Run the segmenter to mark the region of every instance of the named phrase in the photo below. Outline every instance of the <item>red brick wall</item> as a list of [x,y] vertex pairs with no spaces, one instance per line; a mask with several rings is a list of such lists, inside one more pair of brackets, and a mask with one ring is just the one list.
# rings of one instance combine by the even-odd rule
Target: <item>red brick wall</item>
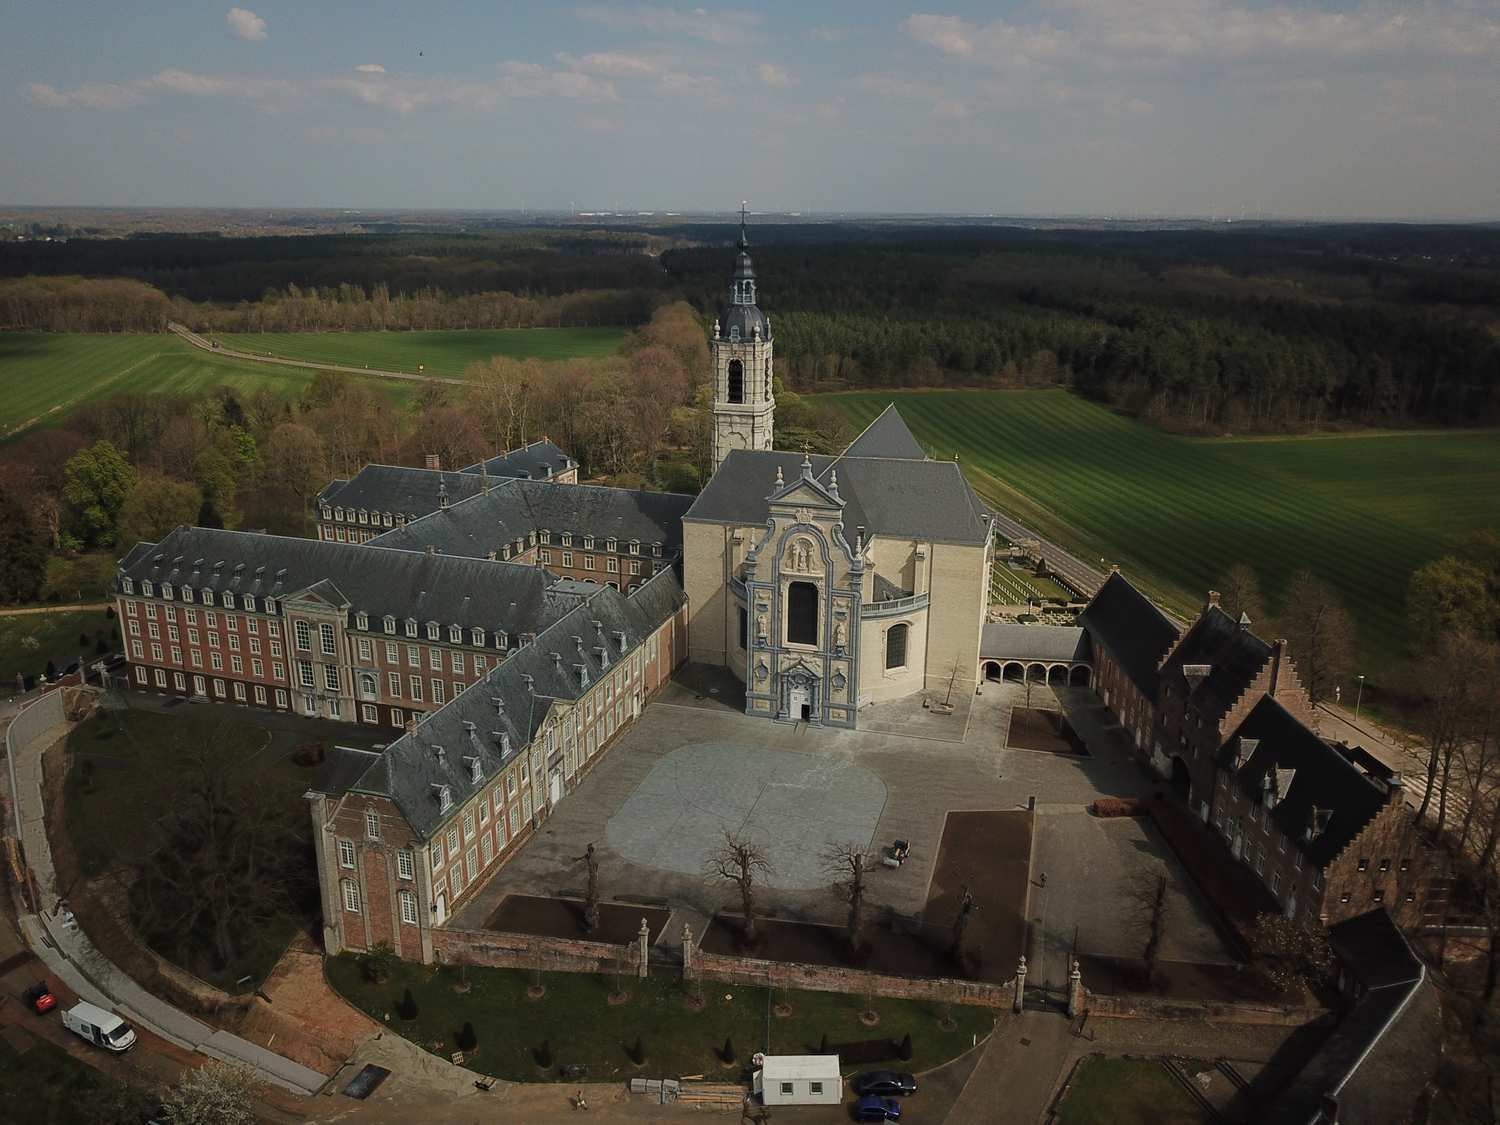
[[1008,1009],[1014,1003],[1015,987],[1013,981],[1000,984],[939,978],[906,978],[854,969],[729,956],[696,949],[691,952],[692,976],[729,983],[857,994],[869,993],[877,996]]
[[494,967],[536,969],[551,971],[595,973],[626,972],[634,975],[638,967],[638,944],[633,942],[623,945],[490,931],[472,931],[441,929],[433,933],[435,958],[440,962],[452,963],[460,956],[467,957],[472,964]]
[[[328,860],[335,882],[332,903],[340,912],[345,946],[358,951],[385,942],[407,959],[421,960],[420,923],[428,907],[419,884],[422,873],[421,845],[395,805],[387,799],[352,793],[342,801],[329,829],[331,837]],[[416,895],[419,925],[401,924],[394,892],[405,889]],[[358,878],[361,894],[361,910],[358,916],[344,909],[342,889],[336,884],[352,875]],[[341,838],[354,843],[357,865],[353,873],[339,865],[337,840]],[[409,848],[413,853],[413,880],[398,878],[396,851]],[[381,840],[373,841],[366,839],[365,811],[371,810],[381,817]]]

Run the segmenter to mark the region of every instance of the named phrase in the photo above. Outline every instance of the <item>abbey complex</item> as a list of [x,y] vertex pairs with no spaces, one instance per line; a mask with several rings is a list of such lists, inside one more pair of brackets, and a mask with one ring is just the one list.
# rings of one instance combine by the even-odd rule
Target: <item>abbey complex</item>
[[370,465],[317,497],[317,540],[188,527],[134,547],[119,563],[115,599],[128,646],[128,687],[367,725],[391,734],[383,750],[339,750],[313,794],[327,950],[367,949],[386,941],[404,957],[430,962],[439,954],[444,921],[532,834],[684,662],[727,670],[743,684],[745,713],[772,722],[854,730],[880,708],[970,696],[1013,667],[1025,678],[1092,688],[1149,769],[1172,786],[1184,814],[1218,838],[1217,862],[1238,872],[1258,907],[1326,925],[1382,905],[1402,919],[1422,910],[1424,863],[1403,798],[1402,778],[1363,751],[1321,737],[1287,645],[1225,615],[1210,596],[1197,623],[1172,620],[1117,573],[1076,592],[1089,603],[1071,626],[989,624],[997,522],[954,462],[930,459],[892,405],[836,457],[776,448],[772,320],[762,311],[743,225],[727,296],[712,328],[712,477],[697,497],[583,484],[570,455],[546,439],[465,468]]

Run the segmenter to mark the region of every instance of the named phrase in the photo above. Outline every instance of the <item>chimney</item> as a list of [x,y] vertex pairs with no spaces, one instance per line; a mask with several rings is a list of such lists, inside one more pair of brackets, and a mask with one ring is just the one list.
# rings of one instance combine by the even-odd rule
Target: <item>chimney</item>
[[1393,771],[1386,780],[1387,790],[1387,803],[1399,805],[1404,799],[1404,779],[1400,771]]
[[427,470],[441,470],[441,462],[440,455],[435,453],[426,453],[424,460],[424,465]]
[[1207,607],[1220,607],[1221,595],[1219,591],[1215,590],[1209,590],[1207,597]]
[[1116,564],[1112,564],[1109,569],[1110,574],[1120,574],[1120,567]]

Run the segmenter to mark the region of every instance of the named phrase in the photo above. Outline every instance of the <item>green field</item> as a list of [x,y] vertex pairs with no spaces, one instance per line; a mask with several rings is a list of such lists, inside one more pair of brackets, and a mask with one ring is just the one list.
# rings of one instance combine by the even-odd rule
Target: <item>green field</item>
[[1406,584],[1413,569],[1440,553],[1443,540],[1457,531],[1500,524],[1500,431],[1483,431],[1243,441],[1187,439],[1163,433],[1060,390],[826,395],[861,427],[894,399],[915,434],[936,457],[958,457],[984,499],[1095,564],[1104,558],[1178,612],[1192,613],[1228,566],[1240,560],[1256,567],[1273,606],[1291,573],[1305,566],[1340,590],[1359,626],[1362,664],[1376,677],[1404,651]]
[[[1140,1058],[1111,1058],[1095,1055],[1080,1061],[1057,1113],[1057,1125],[1206,1125],[1212,1119],[1172,1077],[1160,1060]],[[1188,1073],[1211,1068],[1208,1063],[1182,1060]]]
[[226,348],[282,357],[415,373],[421,364],[427,374],[459,376],[470,363],[486,360],[493,356],[555,360],[604,356],[617,352],[626,332],[622,327],[591,328],[436,331],[411,331],[209,334]]
[[[287,395],[299,393],[312,379],[313,371],[216,357],[172,335],[82,335],[0,332],[0,440],[35,425],[55,424],[86,401],[123,392],[191,394],[226,384],[248,394],[263,386]],[[372,377],[370,381],[402,403],[415,394],[418,383]]]

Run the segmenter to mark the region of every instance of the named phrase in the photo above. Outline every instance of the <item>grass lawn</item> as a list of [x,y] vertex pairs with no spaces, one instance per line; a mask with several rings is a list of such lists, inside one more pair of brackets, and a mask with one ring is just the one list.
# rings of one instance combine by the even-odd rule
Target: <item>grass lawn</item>
[[[216,716],[227,708],[214,708],[216,719],[200,721],[196,707],[185,704],[170,716],[140,709],[100,714],[75,728],[67,738],[71,764],[66,786],[66,829],[83,876],[97,876],[123,858],[129,861],[129,845],[122,849],[121,842],[150,841],[155,823],[170,810],[171,798],[161,780],[174,770],[174,740],[185,732],[209,738],[221,735]],[[310,739],[290,731],[267,729],[246,718],[247,750],[238,767],[254,773],[258,783],[280,795],[290,807],[302,807],[302,797],[317,768],[300,766],[291,759],[292,750]],[[310,925],[312,918],[302,915],[283,915],[270,920],[252,940],[243,943],[242,955],[234,964],[218,969],[201,962],[184,966],[214,984],[228,988],[243,975],[252,974],[259,980],[270,968],[298,928]]]
[[[465,1021],[473,1024],[478,1046],[465,1063],[475,1070],[517,1081],[558,1081],[560,1066],[587,1064],[589,1081],[702,1074],[710,1079],[734,1079],[754,1052],[803,1053],[816,1050],[826,1033],[831,1044],[912,1035],[913,1059],[876,1064],[914,1072],[929,1069],[965,1051],[992,1029],[992,1014],[981,1008],[953,1007],[954,1031],[941,1030],[939,1006],[909,1001],[875,998],[880,1026],[866,1029],[858,1021],[861,997],[821,992],[777,992],[776,1003],[790,1003],[792,1015],[767,1021],[767,992],[761,988],[704,983],[705,1009],[692,1012],[681,982],[658,977],[624,980],[630,999],[614,1007],[607,1002],[614,978],[564,973],[543,973],[546,995],[535,1002],[526,996],[535,974],[520,970],[469,968],[470,991],[456,993],[457,970],[400,963],[382,985],[365,981],[358,959],[345,955],[327,961],[327,974],[334,988],[380,1023],[390,1013],[390,1026],[419,1045],[447,1058]],[[395,1008],[408,987],[417,1005],[416,1019],[399,1020]],[[733,1042],[739,1065],[723,1067],[715,1055],[729,1037]],[[646,1053],[646,1064],[636,1068],[626,1053],[639,1037]],[[552,1069],[539,1067],[533,1053],[546,1043],[552,1051]]]
[[1062,390],[843,394],[824,397],[862,427],[893,399],[919,439],[935,457],[959,457],[972,482],[985,500],[1095,563],[1102,557],[1179,613],[1192,614],[1229,565],[1242,560],[1256,568],[1273,606],[1293,572],[1305,566],[1339,590],[1359,625],[1361,668],[1375,680],[1405,653],[1405,589],[1412,570],[1441,553],[1443,538],[1461,530],[1500,525],[1500,430],[1244,441],[1187,439],[1160,432]]
[[[0,616],[0,687],[8,691],[13,687],[17,673],[36,675],[43,671],[49,658],[60,668],[81,655],[91,659],[96,656],[96,641],[101,635],[113,648],[112,633],[116,623],[106,618],[104,610],[92,611],[74,611]],[[80,645],[80,634],[86,634],[89,639],[86,648]]]
[[224,347],[291,358],[411,372],[423,365],[427,374],[459,376],[469,364],[496,356],[556,360],[605,356],[617,351],[627,331],[620,327],[594,328],[516,329],[486,329],[443,331],[396,331],[212,334]]
[[[246,394],[264,386],[287,395],[300,393],[314,377],[311,371],[216,357],[172,335],[91,335],[0,332],[0,385],[5,393],[0,402],[0,440],[37,424],[55,424],[83,402],[122,392],[193,393],[228,384]],[[418,384],[372,377],[370,381],[402,405],[415,394]]]
[[1209,1125],[1210,1119],[1169,1074],[1160,1061],[1151,1059],[1092,1056],[1080,1062],[1055,1119],[1058,1125]]

